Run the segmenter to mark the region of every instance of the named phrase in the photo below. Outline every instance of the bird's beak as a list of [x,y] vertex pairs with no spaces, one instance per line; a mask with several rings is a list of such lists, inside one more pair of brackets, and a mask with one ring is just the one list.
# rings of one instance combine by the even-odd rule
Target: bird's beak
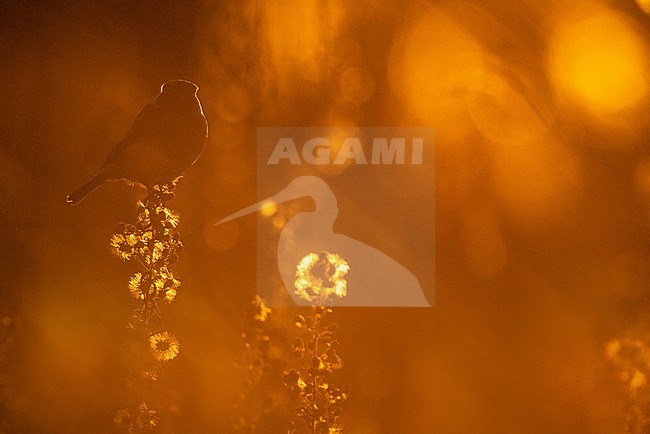
[[273,206],[277,204],[302,197],[307,196],[308,192],[297,189],[291,184],[275,195],[261,201],[255,204],[245,208],[219,221],[214,225],[218,225],[258,211],[267,206]]

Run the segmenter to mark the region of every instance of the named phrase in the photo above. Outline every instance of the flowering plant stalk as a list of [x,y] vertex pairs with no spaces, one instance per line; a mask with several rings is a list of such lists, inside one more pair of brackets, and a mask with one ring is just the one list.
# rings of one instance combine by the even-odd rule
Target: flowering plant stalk
[[625,432],[633,434],[645,434],[650,433],[650,390],[647,383],[647,379],[650,374],[650,342],[646,340],[638,340],[626,338],[612,340],[606,344],[606,357],[616,365],[619,370],[620,380],[625,384],[627,397],[626,410]]
[[177,255],[183,248],[179,233],[175,229],[179,223],[179,216],[168,208],[167,203],[174,197],[173,192],[176,185],[175,181],[169,185],[157,186],[150,190],[150,195],[143,201],[138,203],[138,218],[135,224],[120,223],[110,242],[112,252],[122,259],[136,261],[143,269],[131,276],[128,285],[131,295],[140,302],[140,306],[134,310],[127,327],[130,336],[126,351],[129,376],[127,382],[128,402],[126,406],[119,410],[114,419],[116,425],[121,432],[134,433],[154,430],[158,426],[159,420],[158,412],[152,408],[146,397],[149,387],[158,381],[164,373],[161,363],[173,360],[179,354],[180,344],[175,335],[167,330],[164,324],[160,309],[160,303],[170,304],[174,301],[181,283],[176,277],[171,267],[178,259]]
[[[343,428],[339,420],[342,413],[343,406],[349,395],[348,387],[340,387],[335,384],[332,377],[335,372],[341,369],[343,362],[337,351],[338,342],[335,338],[336,324],[331,321],[333,309],[325,305],[331,301],[331,296],[344,297],[347,293],[347,283],[344,279],[350,268],[345,260],[333,253],[321,252],[320,254],[310,253],[299,262],[296,272],[296,294],[313,303],[310,316],[296,315],[295,326],[304,331],[303,336],[296,338],[292,348],[293,354],[299,361],[299,367],[284,372],[284,384],[298,396],[299,406],[297,410],[297,416],[302,419],[311,434],[336,433],[342,432]],[[296,426],[292,423],[288,429],[288,433],[298,433]]]
[[268,398],[262,390],[261,384],[263,376],[271,369],[269,357],[269,352],[271,344],[268,327],[272,310],[268,308],[260,296],[256,295],[250,305],[247,313],[245,329],[241,333],[240,359],[236,362],[236,366],[243,372],[244,376],[243,390],[236,396],[234,405],[233,431],[247,433],[255,433],[262,415],[270,403]]

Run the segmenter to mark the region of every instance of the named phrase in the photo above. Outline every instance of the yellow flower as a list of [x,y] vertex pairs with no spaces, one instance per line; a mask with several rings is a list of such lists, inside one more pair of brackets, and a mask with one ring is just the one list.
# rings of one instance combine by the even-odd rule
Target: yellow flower
[[173,287],[168,287],[165,291],[163,299],[167,302],[172,303],[175,299],[177,295],[177,290]]
[[115,415],[113,419],[114,422],[121,432],[128,432],[129,429],[132,429],[133,424],[132,417],[131,413],[128,408],[121,408]]
[[159,261],[161,259],[165,246],[163,242],[155,240],[154,243],[152,254],[152,258],[153,262]]
[[180,218],[179,214],[176,213],[166,207],[161,207],[158,211],[163,213],[164,215],[164,221],[168,222],[170,226],[174,228],[177,227],[180,222]]
[[156,410],[149,409],[146,403],[142,402],[139,407],[139,411],[137,423],[137,428],[146,430],[150,430],[156,427],[159,419]]
[[609,359],[613,359],[617,358],[619,353],[621,349],[621,342],[618,340],[611,340],[606,344],[605,349],[606,355]]
[[149,220],[149,211],[145,203],[141,201],[137,201],[137,206],[139,211],[138,216],[138,220],[141,222],[145,222]]
[[166,331],[155,333],[149,337],[150,350],[155,359],[161,361],[169,361],[174,359],[179,353],[180,345],[178,340],[175,335]]
[[142,275],[139,271],[130,278],[128,286],[131,293],[133,297],[137,299],[144,300],[146,294],[142,290]]
[[646,383],[646,378],[644,374],[637,370],[634,375],[630,381],[629,386],[632,391],[634,391],[637,389],[645,387]]
[[162,267],[157,271],[154,283],[158,295],[160,296],[169,303],[173,302],[177,294],[177,290],[181,285],[181,281],[175,278],[172,271],[166,267]]
[[334,295],[340,298],[347,296],[347,281],[345,277],[348,273],[350,269],[349,264],[337,254],[323,251],[319,254],[314,253],[310,253],[301,259],[298,264],[296,270],[296,279],[294,283],[296,289],[295,294],[308,301],[318,300],[322,302]]
[[133,246],[139,241],[139,237],[134,234],[113,234],[110,243],[111,251],[120,258],[124,260],[128,260],[132,259],[134,251]]
[[134,409],[135,413],[134,415],[129,408],[123,408],[118,411],[114,418],[114,422],[118,428],[120,432],[124,432],[129,433],[154,430],[157,425],[159,418],[156,411],[148,407],[145,401],[139,404],[138,409]]
[[158,278],[156,280],[156,286],[160,288],[167,286],[172,286],[178,288],[181,284],[180,280],[176,279],[173,274],[172,270],[166,267],[161,267],[157,274]]
[[257,321],[263,322],[267,320],[269,312],[270,314],[272,310],[267,307],[263,299],[258,295],[256,295],[253,301],[253,304],[256,308],[256,312],[253,318]]

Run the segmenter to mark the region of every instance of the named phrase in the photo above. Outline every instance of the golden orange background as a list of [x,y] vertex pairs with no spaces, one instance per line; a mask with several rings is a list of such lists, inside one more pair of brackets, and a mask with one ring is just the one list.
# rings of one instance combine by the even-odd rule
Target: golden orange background
[[[3,2],[0,51],[0,228],[0,317],[9,316],[18,326],[7,362],[12,395],[6,413],[20,433],[112,433],[112,417],[123,402],[119,348],[125,323],[134,306],[126,285],[135,265],[112,258],[107,245],[116,223],[136,219],[135,203],[146,192],[120,184],[105,185],[74,209],[65,203],[66,194],[92,176],[114,144],[122,137],[140,106],[153,99],[164,80],[181,77],[197,83],[211,132],[206,152],[181,183],[171,206],[182,215],[179,228],[186,247],[176,268],[184,283],[176,302],[162,313],[181,341],[181,355],[165,367],[174,407],[162,433],[230,433],[231,400],[240,383],[232,368],[245,309],[255,292],[255,220],[252,216],[218,228],[213,223],[255,201],[255,129],[259,126],[428,126],[436,129],[436,298],[434,309],[359,308],[336,311],[344,368],[340,375],[353,389],[342,419],[348,433],[473,433],[617,433],[623,431],[626,391],[603,353],[606,341],[623,336],[643,336],[648,330],[650,259],[648,232],[650,204],[649,92],[650,4],[643,0],[511,1],[223,1],[131,1]],[[371,228],[379,249],[400,253],[401,245],[374,224],[374,217],[358,209],[358,228]],[[396,189],[400,184],[388,179],[377,188]],[[426,220],[413,214],[412,232]]]

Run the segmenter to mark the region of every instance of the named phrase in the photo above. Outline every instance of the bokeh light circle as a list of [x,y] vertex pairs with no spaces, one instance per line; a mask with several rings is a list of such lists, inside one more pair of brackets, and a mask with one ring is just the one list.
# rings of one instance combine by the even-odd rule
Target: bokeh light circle
[[583,11],[567,16],[556,25],[550,39],[549,67],[553,81],[560,95],[596,114],[607,114],[634,107],[647,96],[648,86],[648,74],[647,49],[636,25],[620,13],[606,9],[595,9],[587,12]]

